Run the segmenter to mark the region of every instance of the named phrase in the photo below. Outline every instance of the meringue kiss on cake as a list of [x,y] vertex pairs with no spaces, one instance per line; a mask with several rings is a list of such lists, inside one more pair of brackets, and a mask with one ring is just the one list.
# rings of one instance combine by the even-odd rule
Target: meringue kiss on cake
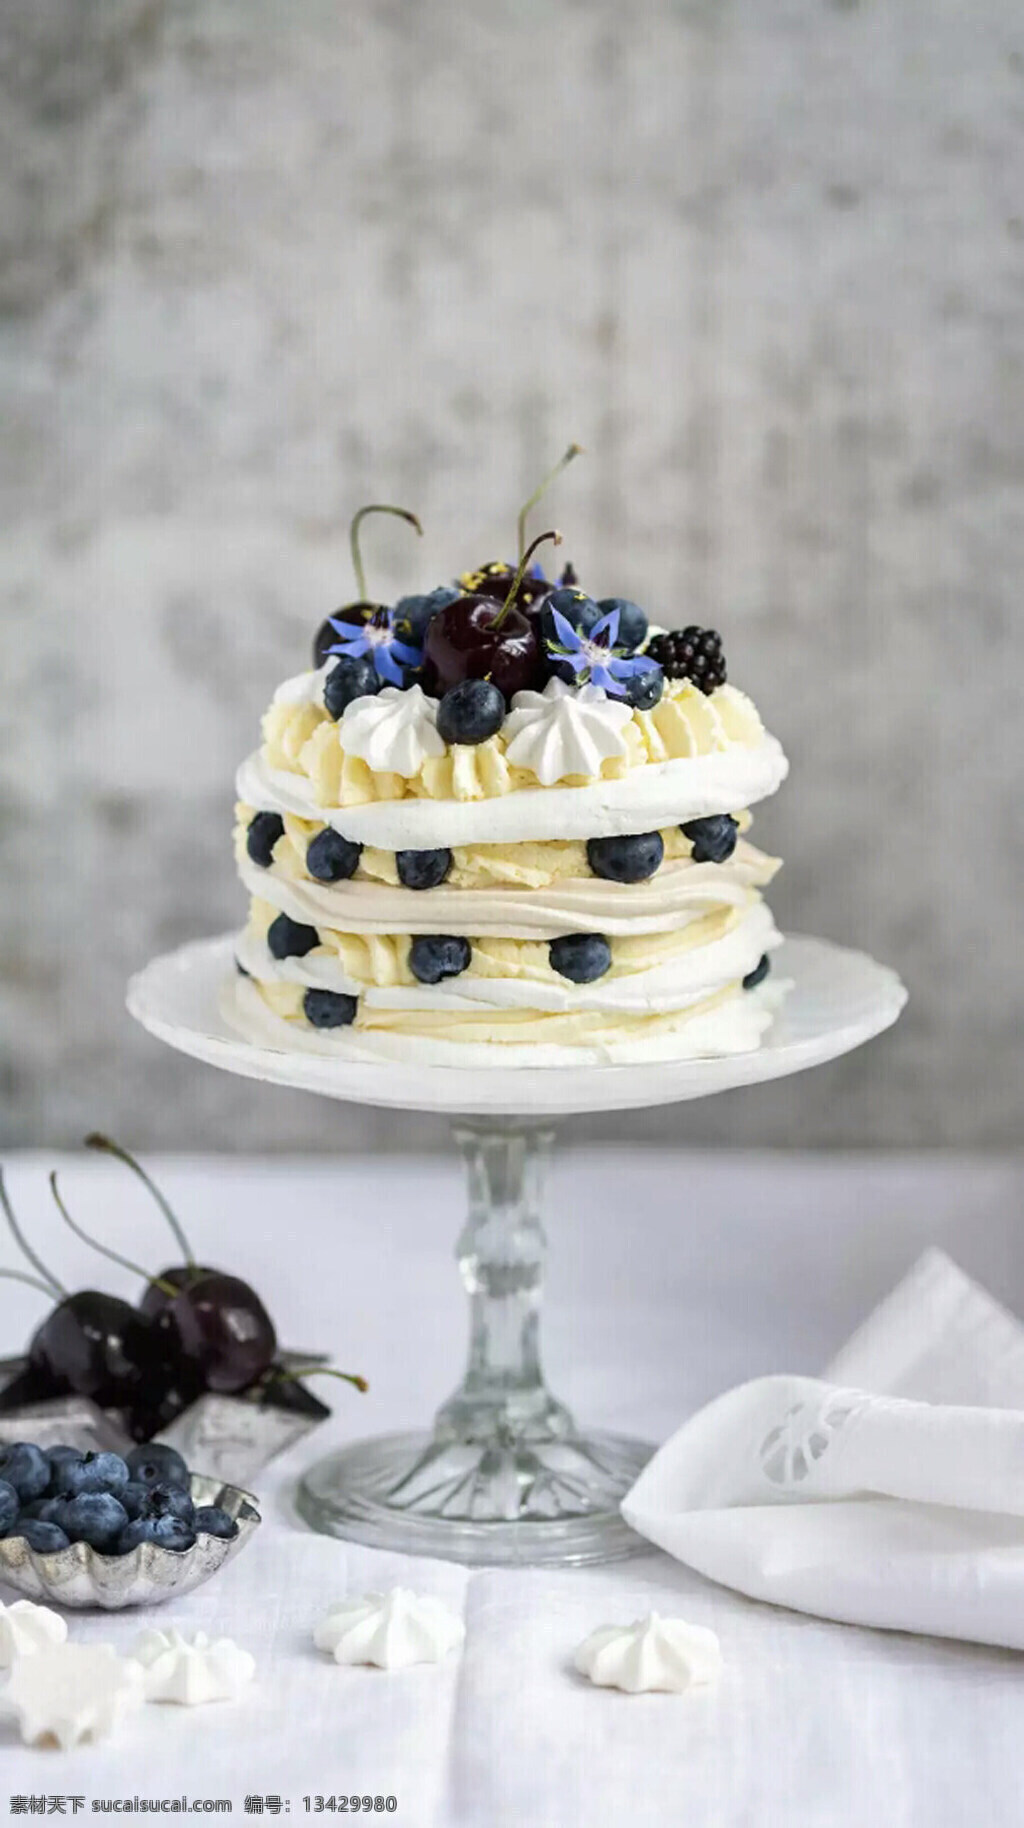
[[368,597],[357,540],[363,509],[352,526],[358,600],[327,619],[316,635],[313,667],[280,686],[263,720],[262,742],[237,773],[236,857],[251,909],[236,948],[237,973],[225,994],[228,1017],[245,1036],[268,1047],[439,1064],[599,1064],[733,1054],[759,1046],[782,990],[769,976],[770,953],[781,941],[761,894],[779,865],[750,842],[751,806],[779,788],[788,763],[748,697],[728,681],[722,636],[704,628],[658,629],[630,598],[589,595],[570,567],[551,579],[535,555],[562,540],[553,530],[527,545],[523,511],[517,565],[495,561],[464,573],[454,582],[386,606]]

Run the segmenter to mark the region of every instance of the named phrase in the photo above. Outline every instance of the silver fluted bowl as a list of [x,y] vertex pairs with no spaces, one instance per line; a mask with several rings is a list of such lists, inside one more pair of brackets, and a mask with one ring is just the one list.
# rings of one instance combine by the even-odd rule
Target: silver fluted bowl
[[237,1534],[229,1539],[200,1534],[192,1548],[179,1553],[146,1541],[124,1556],[105,1556],[82,1542],[46,1554],[30,1548],[24,1539],[13,1535],[0,1540],[0,1579],[32,1599],[69,1609],[98,1608],[110,1610],[161,1603],[193,1590],[212,1576],[242,1549],[261,1521],[253,1495],[213,1477],[192,1473],[191,1494],[196,1506],[217,1505],[238,1522]]

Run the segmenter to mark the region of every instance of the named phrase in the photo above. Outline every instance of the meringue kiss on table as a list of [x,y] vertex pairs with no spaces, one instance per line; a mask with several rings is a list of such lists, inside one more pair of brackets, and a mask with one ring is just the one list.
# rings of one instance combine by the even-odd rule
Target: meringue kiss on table
[[721,1671],[722,1660],[718,1637],[711,1629],[652,1613],[626,1626],[608,1625],[598,1628],[576,1649],[575,1668],[597,1686],[615,1688],[630,1694],[658,1691],[676,1693],[715,1683]]
[[143,1690],[146,1701],[191,1706],[236,1699],[252,1680],[256,1665],[253,1656],[227,1637],[211,1641],[202,1631],[189,1638],[172,1627],[166,1630],[152,1628],[141,1633],[132,1646],[131,1657],[141,1668]]
[[27,1600],[19,1600],[9,1604],[0,1603],[0,1669],[7,1671],[17,1659],[65,1643],[67,1636],[67,1623],[59,1613]]
[[465,1640],[464,1622],[442,1601],[432,1596],[420,1596],[410,1589],[395,1587],[385,1592],[373,1592],[340,1600],[314,1628],[314,1643],[341,1665],[373,1665],[382,1669],[398,1669],[421,1663],[439,1663]]
[[82,1743],[99,1741],[115,1733],[125,1714],[143,1702],[143,1677],[139,1664],[119,1656],[111,1644],[60,1643],[16,1660],[5,1688],[0,1693],[0,1713],[17,1721],[23,1743],[36,1746],[56,1746],[64,1752]]

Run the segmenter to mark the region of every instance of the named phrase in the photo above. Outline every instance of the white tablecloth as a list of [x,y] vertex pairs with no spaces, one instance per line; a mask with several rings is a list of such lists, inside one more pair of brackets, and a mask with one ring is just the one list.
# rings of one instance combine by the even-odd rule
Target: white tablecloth
[[[1019,1746],[1023,1671],[1011,1653],[832,1625],[740,1599],[656,1553],[609,1568],[560,1573],[469,1571],[441,1562],[415,1562],[313,1537],[291,1519],[287,1489],[304,1462],[345,1437],[425,1421],[458,1373],[466,1323],[451,1255],[462,1199],[455,1162],[392,1159],[313,1165],[180,1160],[153,1164],[205,1260],[238,1270],[267,1295],[287,1343],[325,1348],[372,1379],[369,1397],[334,1390],[335,1419],[262,1480],[266,1524],[219,1580],[150,1620],[234,1636],[258,1657],[258,1680],[243,1702],[195,1710],[149,1707],[129,1720],[117,1742],[65,1755],[23,1749],[9,1727],[0,1739],[0,1809],[14,1796],[153,1797],[230,1798],[239,1816],[247,1798],[280,1797],[301,1818],[304,1795],[395,1794],[398,1821],[420,1828],[620,1828],[623,1821],[705,1828],[1020,1827]],[[1010,1305],[1024,1311],[1023,1167],[989,1162],[700,1156],[639,1151],[563,1156],[552,1178],[546,1356],[551,1383],[586,1418],[660,1439],[695,1405],[738,1379],[777,1369],[815,1372],[927,1243],[938,1243]],[[400,1582],[447,1597],[466,1616],[466,1652],[443,1666],[394,1674],[337,1668],[312,1649],[311,1626],[333,1595]],[[571,1671],[572,1649],[594,1625],[654,1608],[710,1625],[720,1634],[726,1667],[718,1690],[679,1698],[597,1692]],[[64,1163],[65,1195],[78,1217],[153,1270],[174,1259],[157,1214],[125,1171],[92,1159]],[[35,1243],[71,1287],[95,1281],[131,1293],[131,1281],[63,1233],[45,1194],[42,1157],[12,1158],[8,1184]],[[32,1291],[0,1282],[0,1341],[19,1344],[40,1309]],[[73,1620],[73,1634],[127,1647],[143,1619],[129,1614]]]

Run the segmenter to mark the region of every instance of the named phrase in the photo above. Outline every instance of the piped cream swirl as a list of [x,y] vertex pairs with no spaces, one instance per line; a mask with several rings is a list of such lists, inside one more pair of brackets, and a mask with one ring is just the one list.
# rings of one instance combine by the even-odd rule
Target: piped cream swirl
[[298,922],[359,933],[434,933],[491,934],[525,939],[550,938],[571,931],[599,931],[611,936],[661,933],[719,905],[741,907],[752,899],[753,891],[771,879],[779,864],[742,841],[728,864],[694,864],[688,860],[665,863],[647,883],[622,884],[587,875],[532,889],[501,888],[465,890],[443,886],[421,893],[368,881],[351,880],[329,885],[290,878],[262,869],[244,856],[238,865],[242,881],[251,894],[266,900]]

